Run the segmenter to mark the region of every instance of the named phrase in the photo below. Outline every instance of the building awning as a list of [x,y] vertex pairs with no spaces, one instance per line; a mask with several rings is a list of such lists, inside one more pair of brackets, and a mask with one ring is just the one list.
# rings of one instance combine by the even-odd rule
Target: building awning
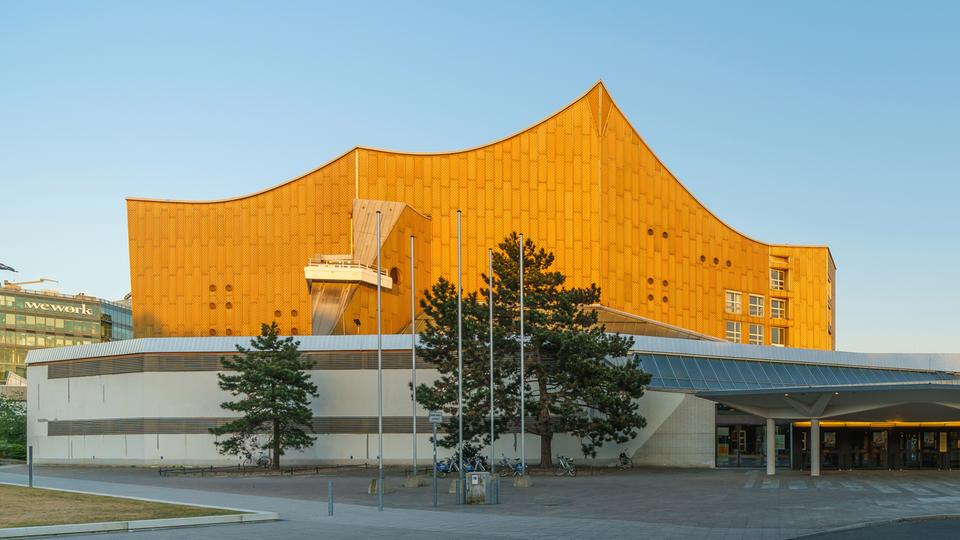
[[927,383],[870,384],[862,385],[770,388],[751,390],[728,390],[699,392],[695,396],[723,404],[747,413],[766,418],[797,420],[817,418],[845,421],[872,422],[898,422],[902,421],[929,422],[960,421],[960,385],[946,381]]

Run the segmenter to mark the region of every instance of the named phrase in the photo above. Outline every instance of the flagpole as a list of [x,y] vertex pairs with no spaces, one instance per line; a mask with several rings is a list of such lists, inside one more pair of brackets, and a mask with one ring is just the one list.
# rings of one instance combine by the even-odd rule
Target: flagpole
[[462,212],[457,209],[457,270],[458,274],[457,299],[457,331],[458,363],[458,422],[459,444],[458,448],[459,470],[459,494],[458,505],[463,503],[465,490],[464,481],[465,477],[463,463],[463,364],[462,337],[462,295],[463,285],[462,281],[461,232],[461,220]]
[[520,448],[520,454],[522,474],[526,475],[527,470],[525,464],[525,378],[524,355],[525,342],[524,325],[524,239],[522,232],[519,236],[520,245],[519,256],[519,289],[520,317],[520,354],[519,358],[520,368],[520,425],[521,429]]
[[417,477],[417,406],[415,394],[417,386],[416,367],[416,332],[415,281],[415,237],[411,234],[410,239],[410,286],[411,308],[411,355],[412,377],[412,414],[413,476]]
[[378,506],[378,511],[383,511],[383,496],[384,492],[383,485],[384,479],[383,456],[383,384],[382,361],[382,339],[381,316],[381,244],[381,212],[377,210],[376,215],[377,274],[377,296],[376,300],[377,312],[376,317],[377,321],[377,358],[378,380],[378,480],[377,484]]
[[489,298],[488,302],[489,306],[489,330],[490,390],[490,463],[490,467],[491,477],[496,477],[495,470],[495,418],[494,395],[494,356],[493,295],[493,250],[488,248],[488,262]]

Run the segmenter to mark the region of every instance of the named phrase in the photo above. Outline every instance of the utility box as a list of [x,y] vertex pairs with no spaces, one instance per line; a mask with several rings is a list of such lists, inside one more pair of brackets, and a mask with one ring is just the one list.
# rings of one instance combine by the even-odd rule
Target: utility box
[[496,478],[492,477],[489,472],[470,472],[465,474],[466,500],[466,504],[494,504],[495,500]]

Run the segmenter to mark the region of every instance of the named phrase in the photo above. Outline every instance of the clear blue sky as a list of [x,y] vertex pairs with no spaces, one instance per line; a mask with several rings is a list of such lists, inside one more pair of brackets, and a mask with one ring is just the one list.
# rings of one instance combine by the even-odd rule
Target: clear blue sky
[[831,245],[838,267],[838,345],[843,350],[960,352],[958,267],[960,118],[960,2],[825,2],[585,3],[482,2],[470,7],[436,4],[282,2],[0,2],[0,260],[21,271],[3,278],[51,277],[61,281],[60,290],[118,298],[129,290],[124,196],[200,199],[232,196],[258,190],[314,168],[356,144],[421,151],[463,148],[509,134],[551,113],[602,78],[630,120],[667,165],[708,206],[731,225],[755,238],[775,242]]

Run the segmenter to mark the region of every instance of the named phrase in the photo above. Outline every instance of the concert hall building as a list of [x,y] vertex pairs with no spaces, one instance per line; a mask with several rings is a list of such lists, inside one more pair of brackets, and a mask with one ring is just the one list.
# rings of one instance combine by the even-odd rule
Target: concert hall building
[[[35,351],[28,355],[29,438],[39,462],[123,464],[223,464],[235,462],[216,453],[209,430],[229,417],[219,404],[228,398],[216,385],[222,359],[259,332],[261,323],[276,321],[284,334],[298,336],[321,393],[313,405],[316,445],[289,457],[291,462],[376,462],[376,212],[382,214],[385,461],[399,463],[411,460],[410,332],[420,327],[409,307],[433,282],[456,275],[456,210],[463,210],[463,272],[465,292],[478,290],[488,251],[515,230],[557,256],[555,265],[574,287],[597,284],[603,293],[594,308],[608,331],[634,335],[633,354],[653,378],[639,406],[648,423],[634,441],[603,447],[595,463],[612,463],[622,450],[640,464],[668,466],[802,468],[934,468],[960,468],[960,356],[836,352],[835,264],[828,247],[763,243],[732,229],[697,201],[653,153],[625,117],[601,82],[558,112],[513,135],[479,147],[444,153],[414,153],[355,147],[315,170],[257,193],[214,202],[127,199],[134,330],[139,339]],[[514,455],[519,447],[516,433],[498,440],[496,454]],[[420,456],[428,455],[426,411],[418,411]],[[579,441],[562,437],[554,443],[558,453],[577,454]],[[527,459],[539,457],[538,437],[527,434]],[[438,375],[430,366],[421,364],[420,382]]]

